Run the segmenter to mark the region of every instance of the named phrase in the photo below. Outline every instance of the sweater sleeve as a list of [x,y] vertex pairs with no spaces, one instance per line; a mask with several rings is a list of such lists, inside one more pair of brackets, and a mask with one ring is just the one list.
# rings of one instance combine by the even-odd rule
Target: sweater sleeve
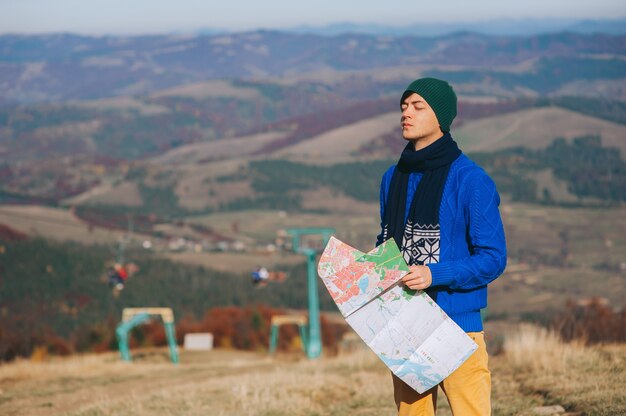
[[388,187],[391,179],[391,175],[393,174],[394,166],[391,166],[384,174],[381,181],[379,197],[380,201],[380,232],[377,237],[376,246],[377,247],[384,242],[383,239],[383,231],[385,211],[386,206],[387,198]]
[[493,181],[488,175],[484,174],[475,180],[469,181],[472,190],[468,189],[469,205],[468,241],[470,256],[459,260],[428,264],[432,275],[432,286],[444,286],[454,289],[472,289],[486,285],[497,278],[505,269],[507,256],[504,230],[498,207],[500,199]]

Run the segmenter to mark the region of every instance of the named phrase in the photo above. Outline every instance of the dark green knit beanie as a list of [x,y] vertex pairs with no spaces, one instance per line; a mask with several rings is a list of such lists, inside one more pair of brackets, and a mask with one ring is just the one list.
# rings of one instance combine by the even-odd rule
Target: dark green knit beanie
[[449,132],[451,124],[457,113],[457,97],[451,86],[445,81],[434,78],[421,78],[414,81],[408,86],[401,99],[401,105],[405,99],[413,93],[416,93],[425,99],[433,110],[440,124],[440,127],[443,132]]

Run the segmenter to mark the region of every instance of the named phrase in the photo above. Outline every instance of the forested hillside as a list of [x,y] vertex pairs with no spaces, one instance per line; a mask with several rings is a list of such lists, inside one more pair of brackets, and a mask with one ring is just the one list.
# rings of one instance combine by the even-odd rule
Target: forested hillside
[[[153,255],[130,253],[130,258],[141,270],[129,279],[126,287],[118,298],[113,296],[106,280],[107,266],[113,262],[108,248],[95,246],[88,247],[69,243],[56,243],[40,239],[27,239],[18,241],[0,241],[1,252],[0,257],[0,313],[4,318],[0,324],[0,359],[9,359],[17,355],[28,355],[36,345],[46,345],[61,352],[91,349],[111,340],[112,331],[121,318],[121,312],[124,307],[172,307],[177,321],[186,318],[200,319],[207,310],[221,306],[270,305],[276,308],[307,308],[306,281],[306,270],[304,264],[293,268],[281,267],[289,275],[284,283],[276,283],[262,289],[253,286],[249,275],[235,275],[168,261]],[[320,288],[321,309],[335,311],[335,306],[324,288]]]

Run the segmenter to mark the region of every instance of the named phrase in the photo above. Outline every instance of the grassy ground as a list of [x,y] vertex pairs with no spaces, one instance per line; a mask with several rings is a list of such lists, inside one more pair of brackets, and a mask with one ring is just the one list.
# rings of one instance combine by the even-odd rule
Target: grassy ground
[[16,230],[31,236],[40,236],[46,238],[65,241],[69,240],[89,244],[114,244],[124,233],[97,227],[90,228],[65,209],[39,206],[22,206],[0,205],[0,224],[5,224]]
[[521,392],[541,396],[546,404],[559,404],[569,411],[584,415],[626,415],[626,397],[623,393],[623,389],[626,384],[626,349],[624,345],[610,345],[590,348],[578,343],[562,343],[556,335],[541,328],[525,325],[520,328],[517,333],[509,337],[505,343],[505,358],[509,371],[513,372],[513,378],[518,384]]
[[[217,231],[225,234],[246,237],[262,241],[273,242],[277,239],[277,234],[281,229],[311,227],[335,228],[338,237],[363,250],[368,250],[373,248],[376,236],[380,231],[377,207],[372,205],[369,213],[365,215],[298,213],[287,213],[283,211],[261,211],[263,210],[211,214],[203,217],[193,217],[191,221],[208,226]],[[289,240],[289,236],[283,236]]]
[[[41,362],[21,361],[0,366],[0,413],[4,415],[63,415],[67,416],[126,415],[296,415],[394,415],[390,375],[388,370],[369,350],[360,348],[355,351],[344,351],[337,356],[308,361],[300,354],[284,354],[271,357],[262,352],[245,352],[219,349],[209,352],[182,352],[180,365],[169,364],[165,352],[156,350],[135,352],[133,364],[122,363],[114,353],[50,359],[40,356]],[[626,401],[621,390],[626,383],[626,347],[622,345],[587,348],[576,344],[563,344],[554,335],[533,327],[521,327],[507,337],[504,354],[492,356],[490,364],[493,376],[493,415],[532,415],[537,406],[562,405],[570,415],[619,415],[626,413]],[[440,397],[438,415],[451,415],[444,398]]]
[[287,253],[247,253],[225,252],[203,252],[199,253],[189,252],[182,252],[180,253],[166,253],[163,256],[171,260],[191,265],[197,265],[224,272],[248,274],[257,267],[261,265],[273,270],[278,266],[293,266],[307,261],[302,255]]

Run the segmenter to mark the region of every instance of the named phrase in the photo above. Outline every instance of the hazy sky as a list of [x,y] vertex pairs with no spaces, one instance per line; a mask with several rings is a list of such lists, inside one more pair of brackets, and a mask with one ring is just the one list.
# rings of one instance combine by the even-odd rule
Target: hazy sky
[[503,18],[616,18],[626,16],[626,3],[622,0],[528,0],[520,1],[486,0],[436,0],[432,1],[408,0],[228,0],[224,1],[208,0],[0,0],[0,33],[15,33],[72,32],[90,34],[114,33],[119,34],[132,34],[177,31],[191,31],[203,28],[216,28],[234,30],[265,28],[282,28],[303,25],[321,25],[338,22],[371,23],[401,25],[417,22],[458,22],[479,21]]

